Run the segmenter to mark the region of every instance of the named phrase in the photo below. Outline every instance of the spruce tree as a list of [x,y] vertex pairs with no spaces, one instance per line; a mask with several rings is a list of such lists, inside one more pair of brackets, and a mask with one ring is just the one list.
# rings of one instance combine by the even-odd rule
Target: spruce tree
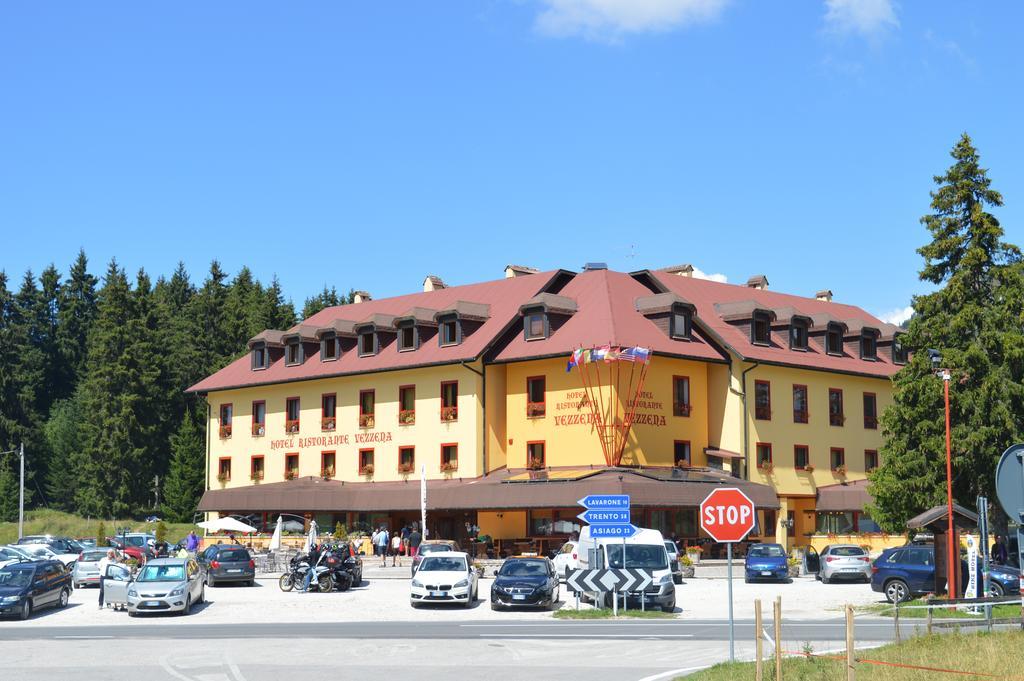
[[196,424],[194,417],[187,413],[182,418],[179,428],[171,438],[171,456],[170,465],[163,491],[164,497],[162,512],[169,521],[179,523],[192,522],[200,498],[205,488],[205,451],[202,431]]
[[291,302],[285,302],[278,278],[274,274],[271,284],[267,289],[265,295],[265,306],[261,317],[262,329],[276,329],[283,330],[291,328],[296,322],[296,315],[294,307]]
[[46,489],[50,507],[69,512],[75,512],[75,491],[79,483],[78,472],[81,465],[81,448],[82,436],[81,423],[85,414],[82,404],[82,391],[78,390],[73,396],[54,404],[44,429],[49,449],[50,461],[46,478]]
[[88,261],[83,250],[80,250],[65,282],[59,292],[57,341],[60,352],[71,376],[71,389],[65,393],[69,395],[84,373],[88,332],[96,315],[96,292],[97,278],[88,272]]
[[1002,206],[1001,196],[990,187],[990,181],[969,138],[965,133],[951,153],[954,163],[945,174],[935,177],[938,188],[932,192],[931,212],[920,220],[930,231],[933,240],[918,251],[925,259],[920,278],[939,287],[935,292],[913,297],[914,314],[904,341],[913,357],[894,378],[894,402],[882,418],[884,440],[881,467],[871,475],[872,517],[889,531],[904,531],[906,519],[932,506],[944,504],[946,495],[943,381],[934,375],[927,349],[937,349],[953,375],[950,387],[952,438],[953,493],[956,501],[972,509],[977,494],[994,495],[994,469],[1004,448],[1024,436],[1024,424],[1018,416],[1024,412],[1024,338],[1020,324],[1024,316],[1024,290],[1018,247],[1002,242],[1003,230],[987,208]]
[[17,520],[19,511],[19,491],[18,474],[16,470],[17,455],[7,454],[0,455],[0,522],[13,522]]
[[344,302],[344,296],[339,296],[335,287],[328,289],[326,285],[319,294],[306,299],[303,309],[302,315],[303,319],[307,319],[325,308],[339,305]]

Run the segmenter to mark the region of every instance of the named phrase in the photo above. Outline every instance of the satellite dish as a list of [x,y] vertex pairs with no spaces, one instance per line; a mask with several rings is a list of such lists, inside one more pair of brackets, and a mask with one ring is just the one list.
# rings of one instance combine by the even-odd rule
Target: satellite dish
[[1016,444],[1009,447],[1003,454],[997,466],[995,479],[997,496],[1001,506],[1008,517],[1015,522],[1024,521],[1024,444]]

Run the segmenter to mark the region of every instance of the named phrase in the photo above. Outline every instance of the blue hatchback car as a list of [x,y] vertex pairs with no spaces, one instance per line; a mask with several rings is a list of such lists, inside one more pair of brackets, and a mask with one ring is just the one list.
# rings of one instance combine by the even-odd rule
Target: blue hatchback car
[[786,551],[781,544],[755,544],[750,546],[746,556],[744,565],[745,573],[745,582],[749,583],[756,580],[771,580],[788,581],[788,567]]
[[[886,549],[873,563],[871,585],[873,591],[884,593],[889,602],[894,603],[935,591],[935,558],[933,545],[911,545],[897,548]],[[1019,571],[1012,566],[1000,565],[991,565],[989,573],[990,579],[989,592],[996,596],[1019,593]],[[961,573],[966,579],[967,565],[965,561],[961,560]],[[978,569],[979,580],[981,577],[981,564]]]

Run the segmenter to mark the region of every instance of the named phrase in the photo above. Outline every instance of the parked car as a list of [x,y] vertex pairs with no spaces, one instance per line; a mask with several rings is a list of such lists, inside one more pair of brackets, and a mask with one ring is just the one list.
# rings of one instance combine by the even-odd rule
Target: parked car
[[127,557],[139,560],[145,555],[147,559],[155,557],[155,535],[144,533],[129,533],[124,535],[118,535],[114,537],[108,538],[109,545],[116,548]]
[[70,573],[59,560],[40,560],[28,562],[12,563],[0,569],[0,616],[15,615],[24,621],[35,611],[48,607],[67,607],[72,590]]
[[108,549],[102,548],[86,548],[79,555],[71,571],[73,584],[74,588],[80,588],[86,585],[99,585],[99,562],[107,553]]
[[104,584],[105,598],[115,602],[126,601],[129,617],[148,612],[175,612],[185,615],[189,614],[193,606],[200,604],[205,600],[205,588],[200,567],[194,559],[161,558],[151,560],[140,569],[135,579],[130,581],[109,580]]
[[16,547],[33,560],[60,560],[66,567],[70,568],[77,559],[78,554],[58,554],[51,549],[45,544],[20,544]]
[[428,540],[421,543],[416,556],[413,560],[411,570],[414,576],[421,562],[428,555],[440,552],[455,552],[459,551],[459,547],[457,543],[451,540]]
[[859,580],[870,581],[872,573],[871,566],[871,560],[867,552],[861,546],[849,544],[827,545],[819,555],[819,569],[816,576],[822,583],[827,584],[834,580]]
[[578,568],[579,564],[578,559],[578,541],[571,540],[564,543],[552,559],[556,572],[563,581],[567,579],[570,572]]
[[789,580],[788,571],[787,553],[781,544],[772,543],[752,544],[747,552],[744,564],[745,582],[749,583],[756,580],[774,580],[785,581]]
[[[601,562],[593,568],[601,566],[612,568],[638,568],[651,573],[654,582],[642,592],[630,592],[626,597],[639,607],[642,599],[644,605],[656,606],[667,612],[674,611],[676,603],[676,592],[663,536],[659,530],[643,528],[627,539],[592,537],[590,525],[581,528],[577,555],[580,568],[588,570],[592,552]],[[611,608],[613,595],[609,593],[600,594],[589,592],[583,596],[596,602],[602,598],[601,606]]]
[[539,607],[554,610],[559,600],[560,581],[552,561],[546,558],[523,557],[506,559],[497,574],[491,589],[491,610],[498,610],[503,607],[518,607],[522,606]]
[[456,603],[468,608],[478,599],[478,577],[467,553],[453,551],[434,551],[423,558],[415,575],[411,581],[410,603],[414,609],[425,603]]
[[669,559],[669,565],[671,570],[674,584],[683,584],[682,567],[679,561],[679,556],[678,547],[674,541],[670,540],[665,540],[665,546]]
[[45,546],[70,569],[76,560],[84,547],[76,541],[68,537],[48,535],[33,535],[23,537],[19,540],[17,545],[37,556],[41,554],[32,547]]
[[215,586],[222,583],[235,582],[240,582],[253,587],[255,578],[255,562],[246,548],[236,544],[219,544],[210,546],[202,552],[198,554],[196,559],[203,573],[203,577],[207,586]]
[[15,563],[23,561],[34,560],[34,557],[26,553],[17,546],[0,546],[0,568],[10,563]]
[[[934,545],[909,545],[884,550],[871,566],[872,571],[871,590],[883,593],[889,602],[895,603],[935,591],[935,564]],[[989,593],[993,595],[1003,595],[1019,593],[1019,573],[1014,567],[1003,565],[990,565],[990,580]],[[968,571],[966,561],[960,560],[961,574],[965,584]],[[978,578],[981,579],[981,567],[979,559]]]

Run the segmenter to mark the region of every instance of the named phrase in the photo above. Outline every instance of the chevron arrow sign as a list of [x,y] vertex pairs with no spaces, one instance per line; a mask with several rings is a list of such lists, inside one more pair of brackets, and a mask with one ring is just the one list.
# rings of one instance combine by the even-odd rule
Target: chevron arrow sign
[[583,570],[579,569],[571,571],[565,585],[572,593],[621,591],[632,592],[646,590],[653,582],[653,578],[650,572],[640,569],[628,569],[621,569]]

